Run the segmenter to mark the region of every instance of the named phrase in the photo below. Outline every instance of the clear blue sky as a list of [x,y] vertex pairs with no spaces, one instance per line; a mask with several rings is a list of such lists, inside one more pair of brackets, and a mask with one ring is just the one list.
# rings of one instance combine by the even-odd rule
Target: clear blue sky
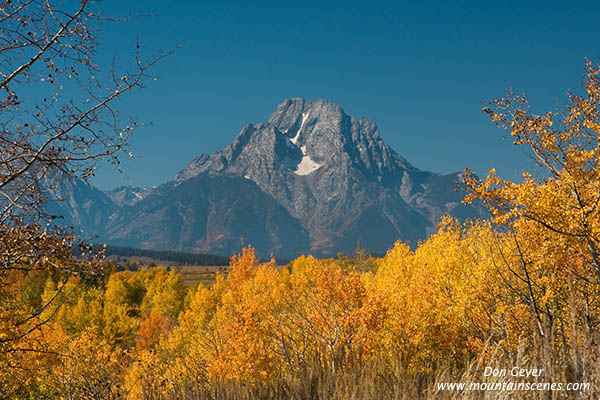
[[[290,97],[323,98],[340,104],[349,115],[367,117],[378,124],[383,139],[418,168],[446,174],[469,167],[481,175],[494,166],[501,175],[515,177],[529,162],[480,111],[482,103],[503,95],[508,86],[527,93],[536,111],[545,111],[565,103],[567,89],[580,91],[585,57],[600,62],[600,2],[528,1],[485,2],[481,1],[345,2],[229,2],[130,0],[125,2],[103,1],[109,15],[152,14],[156,16],[111,26],[105,31],[100,61],[109,61],[113,53],[125,57],[135,45],[135,37],[139,34],[143,52],[149,55],[183,45],[154,69],[159,79],[125,99],[120,106],[122,112],[154,124],[139,130],[133,140],[135,159],[124,162],[124,168],[134,185],[156,185],[169,180],[200,152],[211,153],[228,145],[244,124],[264,121],[282,100]],[[105,190],[128,182],[102,163],[92,183]]]

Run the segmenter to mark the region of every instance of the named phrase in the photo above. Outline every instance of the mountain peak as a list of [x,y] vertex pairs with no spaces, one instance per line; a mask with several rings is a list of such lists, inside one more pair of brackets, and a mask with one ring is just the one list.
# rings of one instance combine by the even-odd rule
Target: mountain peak
[[310,116],[313,118],[321,118],[339,120],[347,116],[339,105],[328,101],[324,99],[313,101],[301,98],[289,98],[280,103],[272,114],[269,120],[269,124],[277,127],[282,132],[287,133],[294,129],[298,130],[302,124],[303,116]]
[[417,170],[389,147],[381,138],[376,124],[363,117],[359,121],[347,115],[339,105],[323,99],[313,101],[301,98],[289,98],[280,103],[270,117],[269,123],[248,124],[241,130],[232,143],[223,150],[216,152],[211,156],[201,155],[190,162],[187,168],[177,175],[176,181],[181,182],[204,172],[216,172],[223,171],[245,177],[255,177],[267,173],[261,178],[269,180],[276,176],[303,177],[332,168],[339,170],[356,170],[379,182],[397,180],[404,170]]

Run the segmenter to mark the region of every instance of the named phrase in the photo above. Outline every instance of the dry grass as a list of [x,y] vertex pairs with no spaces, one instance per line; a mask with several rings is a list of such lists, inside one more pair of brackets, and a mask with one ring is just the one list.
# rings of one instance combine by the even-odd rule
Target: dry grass
[[[177,394],[169,397],[148,395],[147,399],[222,400],[358,400],[439,400],[444,399],[519,400],[600,399],[600,371],[597,358],[588,358],[584,361],[589,367],[578,377],[568,377],[567,367],[558,359],[553,368],[554,372],[537,378],[491,377],[487,378],[482,375],[486,365],[510,369],[513,365],[525,368],[539,368],[541,360],[530,360],[528,356],[521,353],[513,355],[492,352],[487,363],[482,359],[473,360],[463,371],[440,367],[428,373],[411,373],[399,367],[394,368],[384,361],[379,359],[352,363],[334,375],[330,369],[315,365],[303,369],[293,376],[285,377],[273,382],[260,384],[245,382],[215,382],[204,387],[192,386],[185,388],[177,388]],[[493,384],[511,382],[536,383],[555,382],[564,384],[568,382],[590,382],[590,391],[509,391],[505,390],[459,391],[438,390],[438,383],[447,382],[475,382]]]

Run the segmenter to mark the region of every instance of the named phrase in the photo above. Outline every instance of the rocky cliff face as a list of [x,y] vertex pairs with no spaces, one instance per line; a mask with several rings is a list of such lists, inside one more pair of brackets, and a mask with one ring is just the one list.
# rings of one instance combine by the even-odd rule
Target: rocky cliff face
[[357,120],[345,114],[340,106],[323,100],[313,101],[296,98],[286,100],[277,107],[268,122],[245,126],[229,146],[211,155],[201,153],[172,181],[150,191],[118,189],[108,193],[116,208],[101,233],[101,238],[111,243],[144,248],[211,252],[229,255],[240,248],[240,239],[255,246],[262,255],[295,256],[304,252],[320,255],[332,255],[339,251],[351,251],[359,244],[371,252],[384,253],[398,238],[414,245],[434,230],[439,219],[445,212],[463,218],[486,217],[482,207],[460,205],[464,194],[455,190],[454,182],[460,180],[460,174],[441,175],[419,170],[388,146],[382,139],[375,123],[363,118]]
[[110,217],[119,210],[119,206],[112,201],[105,193],[79,179],[70,179],[57,175],[52,175],[42,182],[44,192],[48,199],[46,210],[49,215],[58,217],[52,223],[66,227],[73,227],[74,233],[90,238],[102,233]]
[[152,192],[155,187],[122,186],[121,186],[112,190],[103,192],[111,199],[112,202],[118,206],[127,206],[132,205],[142,200],[146,197]]

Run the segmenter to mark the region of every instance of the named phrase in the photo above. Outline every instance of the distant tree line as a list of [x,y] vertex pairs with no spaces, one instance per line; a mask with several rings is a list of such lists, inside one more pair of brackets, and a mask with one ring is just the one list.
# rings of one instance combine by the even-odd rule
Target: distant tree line
[[161,261],[171,261],[188,265],[229,265],[229,258],[224,256],[198,253],[191,253],[172,251],[160,251],[125,247],[121,246],[114,246],[110,245],[106,247],[105,255],[108,256],[135,257],[146,257]]

